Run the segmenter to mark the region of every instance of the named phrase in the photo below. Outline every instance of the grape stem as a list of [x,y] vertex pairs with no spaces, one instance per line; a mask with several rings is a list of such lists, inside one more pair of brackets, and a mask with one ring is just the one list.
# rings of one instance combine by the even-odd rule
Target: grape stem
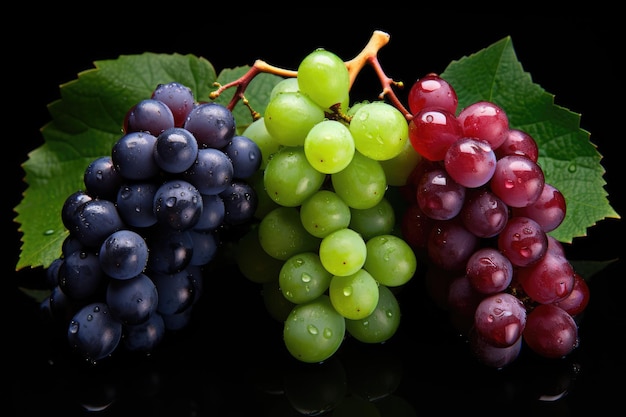
[[[400,101],[392,87],[404,88],[403,82],[394,80],[386,75],[378,59],[378,51],[390,41],[390,35],[377,29],[360,53],[350,60],[345,62],[350,78],[350,87],[352,87],[360,71],[367,65],[372,66],[380,81],[383,89],[379,96],[381,100],[387,97],[394,107],[401,111],[407,120],[411,119],[412,115]],[[252,109],[244,94],[250,82],[260,73],[268,73],[287,78],[297,77],[297,71],[285,69],[272,65],[259,58],[244,75],[233,81],[223,85],[214,83],[217,89],[209,94],[210,99],[215,99],[226,90],[230,88],[237,88],[227,107],[231,112],[240,100],[249,108],[254,121],[262,116]]]

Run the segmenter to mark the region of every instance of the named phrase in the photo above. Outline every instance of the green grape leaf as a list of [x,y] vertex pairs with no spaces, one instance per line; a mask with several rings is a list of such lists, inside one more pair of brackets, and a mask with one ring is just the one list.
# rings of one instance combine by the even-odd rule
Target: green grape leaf
[[586,236],[587,229],[606,218],[621,218],[610,205],[605,188],[606,183],[603,177],[605,171],[601,163],[602,156],[590,141],[590,133],[580,128],[581,115],[555,104],[554,97],[532,81],[531,75],[523,70],[514,50],[512,40],[509,36],[474,54],[451,62],[441,76],[453,84],[459,99],[459,109],[479,100],[488,100],[502,107],[508,115],[510,126],[526,131],[536,140],[539,150],[539,164],[544,172],[546,181],[561,191],[565,198],[567,206],[566,216],[562,224],[549,234],[561,242],[571,243],[573,238]]
[[[27,188],[20,203],[15,209],[22,236],[22,247],[16,270],[26,267],[47,266],[61,254],[62,242],[68,234],[63,225],[60,214],[64,201],[71,193],[84,188],[83,175],[87,165],[97,157],[109,154],[113,145],[122,135],[123,118],[132,105],[143,99],[149,98],[157,84],[177,81],[191,88],[197,101],[209,101],[209,93],[215,90],[214,82],[225,84],[244,74],[250,67],[240,67],[234,70],[225,70],[217,77],[214,67],[208,60],[191,55],[146,53],[139,55],[124,55],[115,59],[94,62],[94,68],[79,73],[77,79],[60,86],[60,99],[49,104],[48,109],[52,120],[41,129],[45,144],[30,153],[27,161],[23,163]],[[273,87],[281,78],[273,75],[261,74],[249,84],[250,104],[256,111],[263,112],[265,103]],[[233,111],[240,131],[253,120],[250,111],[242,104],[238,104]],[[216,101],[227,103],[234,92],[220,97]]]

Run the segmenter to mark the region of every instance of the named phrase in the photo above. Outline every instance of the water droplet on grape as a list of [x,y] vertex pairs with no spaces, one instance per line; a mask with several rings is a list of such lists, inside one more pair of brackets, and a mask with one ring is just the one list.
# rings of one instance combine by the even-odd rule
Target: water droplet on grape
[[74,334],[78,333],[80,325],[76,321],[72,320],[69,327],[69,332],[73,334]]
[[323,333],[323,337],[327,339],[328,339],[332,338],[333,334],[332,330],[329,328],[325,328]]
[[310,282],[312,279],[311,275],[306,273],[303,273],[301,276],[301,280],[306,283]]
[[307,330],[310,334],[314,335],[317,335],[319,332],[318,328],[316,326],[310,324],[307,326]]
[[351,296],[353,291],[352,286],[347,286],[343,288],[343,295],[347,297]]
[[165,202],[167,207],[174,207],[176,203],[177,199],[174,197],[169,197]]

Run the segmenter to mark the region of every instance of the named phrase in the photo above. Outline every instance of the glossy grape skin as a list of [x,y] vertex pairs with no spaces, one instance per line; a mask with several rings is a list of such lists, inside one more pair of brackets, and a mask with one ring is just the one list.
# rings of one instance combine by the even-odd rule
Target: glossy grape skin
[[235,135],[227,145],[222,150],[230,159],[233,165],[233,177],[239,179],[248,179],[260,168],[262,161],[262,152],[260,146],[253,140],[245,136],[239,135]]
[[198,220],[193,229],[199,231],[205,231],[216,230],[224,221],[226,209],[223,198],[218,194],[202,194],[202,199],[203,207],[202,212]]
[[416,200],[419,206],[424,213],[433,219],[438,220],[449,220],[457,216],[463,207],[466,193],[466,187],[456,182],[448,173],[444,168],[436,168],[424,173],[417,186],[416,196]]
[[550,358],[560,358],[565,356],[572,352],[578,345],[578,327],[571,315],[561,308],[553,304],[542,304],[537,306],[529,313],[525,330],[523,334],[524,340],[531,349],[543,357]]
[[371,238],[366,242],[367,256],[363,268],[368,271],[379,284],[391,287],[396,287],[406,284],[413,276],[417,268],[417,259],[411,247],[401,238],[397,236],[389,234],[381,234]]
[[545,183],[545,179],[543,171],[539,165],[528,158],[520,155],[508,155],[497,160],[496,169],[489,183],[492,192],[496,195],[506,204],[510,207],[523,207],[532,204],[537,201],[541,194]]
[[496,156],[493,150],[487,142],[482,140],[470,137],[462,137],[450,145],[444,158],[444,162],[446,170],[451,177],[458,183],[469,188],[475,188],[485,185],[492,177],[496,167]]
[[490,144],[491,148],[495,150],[503,144],[509,133],[509,123],[507,114],[502,108],[494,103],[487,101],[477,101],[462,109],[457,116],[460,125],[465,136],[478,138],[485,141]]
[[520,355],[523,345],[523,337],[519,337],[514,343],[506,347],[497,347],[482,338],[475,329],[470,330],[468,339],[472,354],[481,363],[492,368],[501,369],[514,362]]
[[445,221],[436,222],[430,231],[427,244],[427,252],[430,259],[433,263],[442,268],[450,271],[457,270],[463,270],[469,257],[473,254],[479,243],[479,239],[475,235],[470,232],[458,221],[449,220]]
[[554,302],[554,304],[564,310],[573,317],[578,316],[584,312],[590,300],[590,289],[584,278],[579,274],[575,272],[575,281],[571,293],[564,299]]
[[328,292],[331,302],[336,311],[340,313],[344,318],[355,320],[363,319],[373,313],[379,300],[379,294],[378,283],[369,272],[361,268],[352,274],[339,276],[335,274],[330,281]]
[[66,197],[66,198],[61,209],[61,220],[66,229],[72,233],[76,229],[78,220],[77,212],[80,206],[87,201],[91,200],[93,198],[84,190],[77,190]]
[[[261,246],[269,255],[276,259],[285,260],[296,254],[309,251],[317,252],[320,244],[320,239],[308,233],[302,224],[300,217],[299,210],[295,207],[290,207],[280,206],[266,214],[264,218],[260,221],[258,228],[258,235]],[[284,236],[289,236],[289,239],[285,239]]]
[[533,137],[528,133],[519,129],[510,129],[504,142],[494,151],[498,160],[505,155],[520,155],[525,156],[535,162],[537,162],[539,154],[537,143]]
[[523,267],[531,265],[540,260],[545,254],[548,248],[547,236],[544,230],[537,222],[530,218],[522,216],[512,216],[498,236],[497,241],[497,245],[499,249],[511,262],[514,266]]
[[106,291],[105,300],[113,317],[125,325],[143,323],[147,320],[156,312],[158,303],[158,294],[157,289],[154,283],[147,275],[140,273],[132,278],[123,280],[113,279],[108,282]]
[[536,201],[524,207],[514,207],[512,211],[514,215],[529,217],[536,221],[546,233],[554,230],[564,221],[567,211],[567,206],[565,198],[561,191],[551,184],[545,183],[541,193]]
[[514,274],[527,295],[536,302],[544,304],[554,303],[562,300],[569,296],[574,287],[575,279],[575,272],[571,264],[564,255],[548,250],[542,258],[531,265],[526,267],[518,268]]
[[257,208],[258,204],[257,192],[253,187],[244,180],[234,179],[226,189],[219,194],[224,204],[224,213],[223,224],[236,225],[242,224],[252,219]]
[[318,123],[322,122],[325,117],[323,109],[318,105],[308,96],[300,92],[284,92],[274,97],[267,105],[264,115],[264,121],[265,127],[271,136],[278,144],[291,147],[296,146],[303,146],[306,137],[309,131]]
[[148,258],[148,247],[143,237],[136,232],[128,229],[122,229],[111,234],[105,239],[100,248],[98,256],[102,269],[109,277],[122,280],[131,279],[142,273],[147,264]]
[[503,230],[507,223],[509,216],[509,207],[487,187],[483,187],[476,189],[467,191],[465,201],[459,216],[464,226],[471,232],[480,238],[489,238],[497,236]]
[[362,105],[358,108],[352,117],[349,128],[353,138],[356,149],[362,154],[372,159],[380,161],[388,160],[397,156],[403,151],[408,140],[408,125],[404,116],[400,111],[388,103],[380,101],[376,101]]
[[110,355],[117,348],[122,336],[122,323],[113,318],[106,303],[102,302],[96,302],[87,305],[80,309],[73,317],[69,325],[67,334],[69,343],[73,350],[90,361],[94,362],[102,359]]
[[325,189],[321,189],[304,201],[300,207],[300,218],[305,229],[315,237],[322,238],[335,231],[349,226],[351,219],[351,210],[343,200],[333,191]]
[[111,155],[95,158],[87,167],[84,172],[83,181],[87,193],[93,198],[99,198],[111,200],[115,199],[118,190],[124,179],[118,171],[116,170]]
[[338,313],[331,304],[330,299],[327,295],[322,295],[313,301],[295,306],[291,311],[284,323],[283,338],[286,346],[291,355],[303,362],[310,363],[318,363],[327,360],[338,350],[345,336],[345,318]]
[[440,161],[444,160],[446,152],[451,144],[463,136],[463,131],[461,126],[455,115],[446,110],[435,108],[424,108],[413,117],[409,123],[409,138],[414,148],[425,158],[432,161]]
[[466,275],[471,285],[478,291],[484,294],[492,294],[505,291],[511,283],[513,278],[513,265],[507,257],[500,251],[492,247],[485,247],[479,249],[468,259],[466,267]]
[[202,194],[218,194],[226,189],[234,179],[234,167],[231,160],[223,151],[213,148],[200,148],[198,152],[196,161],[182,174],[182,177],[191,184]]
[[341,171],[351,162],[355,152],[355,141],[349,129],[343,123],[333,120],[325,120],[318,123],[310,129],[306,136],[303,144],[306,157],[310,164],[317,170],[325,174],[330,174]]
[[98,254],[92,250],[78,250],[65,255],[63,264],[60,267],[58,273],[58,284],[61,290],[69,297],[74,300],[85,300],[95,295],[102,289],[106,282],[106,277],[103,270],[100,265]]
[[325,174],[315,169],[309,162],[302,146],[297,146],[293,147],[285,147],[275,154],[269,162],[264,171],[264,185],[267,193],[273,201],[282,206],[293,207],[300,206],[308,198],[320,189],[325,179]]
[[183,172],[189,168],[196,160],[198,153],[198,144],[194,136],[186,129],[179,127],[175,127],[165,130],[157,136],[154,147],[154,160],[162,171],[175,174]]
[[116,206],[112,201],[99,199],[92,199],[84,203],[77,208],[75,215],[75,219],[69,222],[75,226],[69,231],[85,246],[93,248],[98,248],[106,238],[112,233],[126,227],[117,210]]
[[456,114],[458,103],[458,98],[456,92],[450,83],[435,73],[430,73],[416,80],[412,85],[409,91],[407,99],[409,108],[412,114],[415,114],[427,107],[441,108],[453,114]]
[[157,223],[157,217],[153,210],[154,197],[158,189],[157,183],[150,181],[128,182],[119,187],[116,199],[114,200],[119,214],[123,221],[129,226],[142,228],[151,226]]
[[319,255],[323,265],[332,275],[345,276],[355,274],[362,268],[365,262],[367,254],[366,244],[361,235],[349,228],[345,228],[333,232],[324,237],[321,241],[319,249]]
[[197,105],[191,110],[183,126],[187,130],[196,138],[199,149],[209,148],[222,149],[228,144],[236,133],[236,123],[233,114],[227,107],[215,102],[205,102]]
[[157,137],[147,132],[129,132],[117,140],[113,146],[111,156],[116,169],[123,178],[130,180],[146,180],[151,179],[159,173],[159,167],[153,157],[154,148]]
[[162,314],[155,313],[150,315],[148,319],[141,323],[124,325],[122,342],[125,348],[132,352],[151,352],[161,343],[165,336],[165,325]]
[[383,285],[379,285],[379,293],[378,302],[373,312],[364,318],[355,320],[351,319],[346,319],[346,329],[349,334],[356,339],[364,343],[382,343],[390,339],[396,332],[399,327],[401,319],[401,311],[396,297],[390,289]]
[[385,174],[380,161],[374,160],[363,155],[357,151],[349,165],[341,171],[331,174],[331,181],[335,191],[346,203],[349,207],[359,209],[365,209],[373,207],[377,204],[384,198],[387,185]]
[[299,90],[308,96],[319,106],[325,110],[336,104],[342,103],[349,94],[350,82],[350,78],[347,67],[340,57],[330,51],[321,48],[315,50],[302,59],[298,67],[298,72],[297,77]]
[[185,268],[177,272],[171,273],[151,272],[150,277],[156,287],[158,295],[157,312],[164,315],[169,315],[181,313],[191,306],[195,297],[194,292],[194,287],[190,278],[189,273]]
[[382,200],[372,207],[363,209],[350,208],[350,220],[348,226],[359,233],[366,241],[376,236],[380,235],[391,234],[395,228],[396,213],[393,205],[387,198],[383,198]]
[[516,343],[523,333],[526,325],[527,317],[526,309],[523,303],[515,296],[511,294],[503,292],[487,296],[477,306],[474,318],[474,327],[481,337],[490,344],[496,347],[509,347]]
[[194,107],[195,99],[193,92],[190,88],[178,82],[168,82],[170,83],[158,84],[151,94],[151,98],[158,100],[166,104],[170,109],[174,117],[174,126],[178,127],[182,127],[188,115]]
[[147,266],[150,271],[155,271],[161,273],[174,273],[180,271],[188,266],[193,255],[193,240],[188,230],[176,230],[164,225],[156,225],[146,232],[146,240],[150,249]]
[[202,213],[203,204],[201,195],[197,188],[190,183],[186,181],[178,179],[173,179],[163,183],[157,190],[154,197],[153,209],[159,223],[177,230],[188,230],[194,227],[197,223]]
[[156,137],[162,132],[167,129],[175,126],[175,121],[174,116],[170,108],[164,102],[150,98],[142,100],[131,108],[125,117],[124,124],[124,129],[125,133],[136,132],[147,132]]
[[294,255],[286,260],[281,268],[278,279],[280,290],[286,299],[295,304],[301,304],[315,299],[325,293],[328,289],[333,275],[325,269],[321,262],[318,254],[314,252],[304,252]]

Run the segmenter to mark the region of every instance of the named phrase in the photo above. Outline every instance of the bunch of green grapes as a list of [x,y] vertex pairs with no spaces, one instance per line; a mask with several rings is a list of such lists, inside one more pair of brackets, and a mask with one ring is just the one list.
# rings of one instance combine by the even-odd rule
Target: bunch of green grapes
[[365,343],[382,343],[394,335],[400,323],[400,310],[394,289],[407,283],[415,273],[417,260],[412,248],[395,231],[396,213],[386,194],[390,187],[401,186],[421,158],[409,141],[407,121],[400,111],[383,101],[361,102],[349,107],[350,78],[346,65],[336,54],[324,49],[317,49],[302,59],[296,77],[283,79],[272,91],[263,117],[252,123],[243,133],[259,145],[264,158],[253,182],[260,201],[255,216],[259,220],[239,242],[237,261],[244,276],[262,285],[265,304],[271,316],[284,323],[283,337],[287,349],[296,358],[304,362],[322,362],[334,354],[348,335]]

